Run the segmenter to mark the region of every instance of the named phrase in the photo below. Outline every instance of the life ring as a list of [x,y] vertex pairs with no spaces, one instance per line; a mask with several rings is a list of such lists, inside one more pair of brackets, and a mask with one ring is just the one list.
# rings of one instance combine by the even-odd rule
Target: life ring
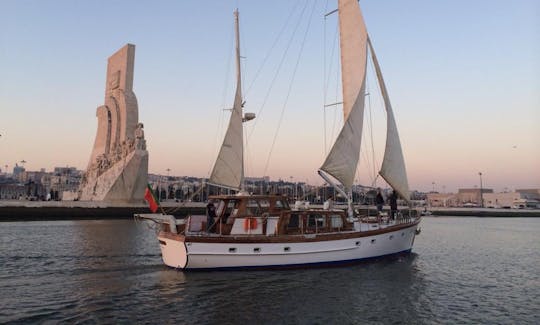
[[244,230],[247,231],[252,229],[256,229],[257,227],[257,219],[252,217],[248,217],[244,219]]

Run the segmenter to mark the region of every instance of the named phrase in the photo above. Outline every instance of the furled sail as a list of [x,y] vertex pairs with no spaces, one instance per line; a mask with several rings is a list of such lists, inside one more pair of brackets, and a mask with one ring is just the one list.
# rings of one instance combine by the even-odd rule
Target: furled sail
[[367,32],[357,0],[339,0],[338,5],[340,37],[343,96],[344,125],[324,163],[320,169],[337,179],[347,190],[351,190],[354,179],[359,158],[362,134],[365,93],[367,45]]
[[368,39],[368,43],[379,84],[384,101],[385,107],[387,114],[387,135],[385,148],[385,152],[381,169],[379,173],[391,187],[395,190],[404,198],[409,202],[410,195],[407,176],[403,154],[399,137],[398,131],[388,94],[376,56],[370,40]]
[[235,11],[236,47],[237,82],[234,103],[227,130],[219,153],[213,168],[209,181],[210,183],[239,190],[242,186],[244,177],[243,154],[243,128],[242,124],[243,120],[242,111],[241,74],[240,61],[239,27],[238,20],[238,11]]

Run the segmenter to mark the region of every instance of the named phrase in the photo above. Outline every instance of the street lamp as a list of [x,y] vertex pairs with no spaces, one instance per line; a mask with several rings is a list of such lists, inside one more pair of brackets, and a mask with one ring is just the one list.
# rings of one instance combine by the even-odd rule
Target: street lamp
[[166,195],[165,199],[166,201],[169,197],[169,178],[170,168],[167,168],[166,171],[167,171],[167,175],[166,190]]
[[483,200],[483,189],[482,178],[482,174],[481,172],[477,173],[479,174],[480,180],[480,203],[482,209],[484,207]]

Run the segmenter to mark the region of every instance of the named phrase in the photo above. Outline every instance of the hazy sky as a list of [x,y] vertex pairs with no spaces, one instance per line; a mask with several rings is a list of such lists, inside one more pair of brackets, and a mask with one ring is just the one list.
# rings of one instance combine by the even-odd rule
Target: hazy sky
[[[247,111],[258,113],[258,118],[248,124],[247,175],[321,183],[316,173],[332,140],[342,123],[339,105],[324,109],[322,105],[340,101],[337,64],[339,53],[335,44],[336,16],[322,17],[337,6],[333,1],[146,1],[0,0],[0,168],[26,159],[28,171],[67,165],[86,169],[96,131],[96,107],[103,105],[107,58],[126,43],[136,44],[134,91],[138,99],[140,121],[144,123],[150,158],[149,173],[178,175],[208,176],[220,144],[234,94],[233,35],[233,9],[240,9],[244,89]],[[540,2],[536,0],[459,0],[449,1],[415,0],[404,1],[362,0],[360,5],[387,84],[401,137],[411,189],[453,191],[460,187],[479,186],[479,172],[483,172],[483,186],[498,190],[540,186]],[[374,141],[375,160],[369,154],[372,150],[369,134],[378,135],[385,120],[373,85],[365,125],[373,125],[373,133],[367,126],[358,177],[360,183],[369,185],[378,169],[371,162],[380,163],[385,138]]]

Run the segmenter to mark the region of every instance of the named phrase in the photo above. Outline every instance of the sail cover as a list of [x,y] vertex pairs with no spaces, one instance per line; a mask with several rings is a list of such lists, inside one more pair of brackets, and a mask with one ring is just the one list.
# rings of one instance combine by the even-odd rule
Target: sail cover
[[240,189],[242,185],[244,176],[243,159],[243,137],[242,114],[241,72],[240,67],[240,54],[238,18],[238,11],[235,11],[236,41],[236,55],[237,79],[236,92],[232,112],[227,130],[219,153],[213,168],[209,181],[210,183],[236,189]]
[[324,163],[320,169],[334,177],[349,191],[352,187],[359,158],[362,133],[365,95],[365,83],[367,48],[367,33],[357,0],[339,0],[338,5],[340,36],[343,97],[344,125]]
[[387,117],[387,135],[385,148],[385,152],[381,169],[379,173],[391,187],[399,193],[405,200],[410,201],[410,195],[407,176],[404,159],[401,146],[397,127],[388,94],[377,59],[370,40],[368,39],[368,43],[379,84],[384,101]]

